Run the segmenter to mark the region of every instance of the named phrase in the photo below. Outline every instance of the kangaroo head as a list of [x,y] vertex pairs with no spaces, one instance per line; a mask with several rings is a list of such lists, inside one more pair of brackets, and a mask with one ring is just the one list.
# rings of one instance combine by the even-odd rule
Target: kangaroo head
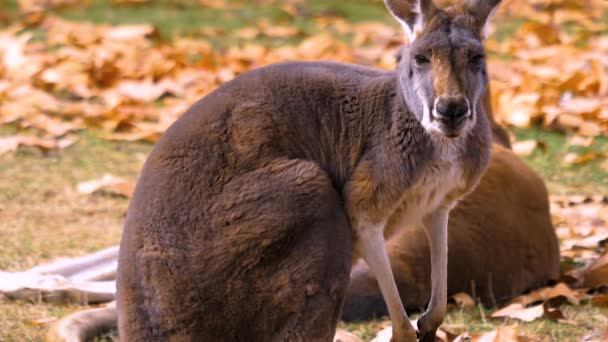
[[485,37],[487,22],[494,12],[501,0],[464,0],[459,4],[443,9],[436,8],[431,0],[385,0],[387,7],[402,26],[409,37],[410,44],[402,48],[398,71],[400,88],[408,105],[428,132],[451,138],[465,135],[475,124],[477,117],[485,114],[483,108],[483,97],[488,85],[488,81],[483,43]]

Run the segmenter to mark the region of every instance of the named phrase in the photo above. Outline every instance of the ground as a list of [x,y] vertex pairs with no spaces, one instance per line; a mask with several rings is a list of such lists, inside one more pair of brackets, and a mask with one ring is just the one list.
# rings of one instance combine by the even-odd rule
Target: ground
[[[141,142],[115,142],[102,139],[94,129],[78,132],[79,140],[75,145],[56,153],[44,154],[35,149],[22,149],[17,152],[0,155],[0,271],[19,271],[61,256],[75,256],[117,244],[119,240],[128,200],[121,196],[84,195],[76,191],[77,184],[109,173],[134,181],[146,157],[154,145]],[[218,27],[230,31],[265,18],[277,23],[286,20],[276,5],[260,6],[255,1],[245,6],[247,10],[229,11],[210,9],[203,10],[187,1],[152,1],[151,5],[143,7],[111,7],[109,1],[93,0],[87,10],[75,9],[56,10],[56,13],[66,18],[116,24],[125,23],[154,23],[168,36],[197,36],[203,27]],[[544,177],[552,194],[608,194],[608,172],[600,167],[601,158],[582,165],[564,166],[558,164],[568,152],[585,153],[591,151],[608,156],[608,138],[598,137],[590,147],[574,147],[568,144],[569,135],[535,128],[509,130],[517,140],[536,139],[546,143],[546,151],[537,150],[523,159]],[[0,341],[39,341],[44,339],[48,321],[76,310],[76,306],[60,306],[10,301],[0,298]],[[534,339],[546,341],[574,341],[606,325],[608,310],[582,305],[578,306],[565,306],[563,310],[573,324],[556,323],[545,319],[520,324],[520,333]],[[339,0],[323,1],[310,1],[308,11],[330,13],[354,21],[372,19],[390,21],[380,1],[352,0],[347,7]],[[445,322],[457,331],[468,330],[472,332],[491,330],[498,326],[513,324],[514,321],[495,321],[487,318],[492,308],[478,307],[471,311],[452,310]],[[386,320],[379,320],[371,323],[340,325],[364,338],[370,338]],[[292,24],[304,30],[315,30],[311,24],[312,16],[304,16]],[[9,18],[17,13],[16,1],[10,0],[1,5]],[[0,126],[0,136],[15,134],[18,128],[10,125]],[[497,35],[504,34],[512,27],[505,27],[504,32],[498,29]],[[219,38],[214,44],[227,44]]]

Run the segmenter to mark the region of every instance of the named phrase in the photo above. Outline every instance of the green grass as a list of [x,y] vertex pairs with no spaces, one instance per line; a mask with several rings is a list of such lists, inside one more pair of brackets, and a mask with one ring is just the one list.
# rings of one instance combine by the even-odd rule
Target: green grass
[[[608,138],[600,136],[595,138],[593,143],[590,147],[570,146],[567,140],[572,136],[556,132],[551,132],[535,128],[524,130],[520,129],[512,130],[518,140],[525,140],[532,139],[537,140],[546,145],[546,150],[537,149],[530,157],[523,157],[529,165],[542,175],[548,184],[551,192],[557,194],[579,193],[608,195],[608,170],[603,170],[600,166],[608,156]],[[563,163],[564,158],[570,151],[581,155],[590,152],[595,152],[604,156],[583,165],[567,165]]]
[[[165,37],[184,36],[200,36],[204,28],[210,27],[224,31],[222,35],[218,40],[225,41],[226,36],[230,37],[235,30],[243,27],[254,26],[262,20],[266,20],[270,24],[295,26],[307,34],[312,34],[319,31],[312,21],[316,17],[329,15],[342,17],[351,22],[356,22],[368,20],[380,20],[392,22],[388,16],[381,1],[358,0],[349,1],[349,6],[344,6],[340,0],[325,1],[321,0],[311,0],[304,3],[305,7],[301,8],[298,16],[293,17],[280,7],[279,3],[268,4],[262,1],[249,1],[239,0],[231,1],[233,8],[223,9],[218,9],[201,6],[196,0],[152,0],[148,4],[140,6],[130,5],[111,5],[110,0],[91,0],[88,4],[50,10],[48,14],[55,14],[67,19],[113,25],[124,24],[151,24],[159,28]],[[16,0],[8,0],[3,6],[13,18],[17,20],[18,14]]]

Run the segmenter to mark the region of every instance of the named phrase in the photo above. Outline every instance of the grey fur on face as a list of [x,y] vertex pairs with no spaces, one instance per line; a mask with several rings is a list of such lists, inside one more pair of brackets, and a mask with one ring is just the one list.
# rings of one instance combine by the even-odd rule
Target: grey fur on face
[[[478,9],[470,11],[469,7],[456,6],[443,10],[431,8],[433,15],[429,17],[418,14],[420,20],[425,19],[423,30],[415,33],[411,36],[412,42],[401,49],[398,71],[400,88],[405,100],[411,107],[410,109],[427,130],[445,134],[451,137],[465,135],[474,126],[477,115],[485,115],[482,108],[484,95],[487,89],[488,82],[480,24],[485,26],[485,18],[476,17],[484,14]],[[387,6],[392,10],[395,17],[404,12],[403,8],[404,1],[387,1]],[[409,17],[400,21],[407,30],[409,23],[414,22],[411,17],[417,13],[408,12]],[[408,32],[415,31],[415,27],[410,24]]]

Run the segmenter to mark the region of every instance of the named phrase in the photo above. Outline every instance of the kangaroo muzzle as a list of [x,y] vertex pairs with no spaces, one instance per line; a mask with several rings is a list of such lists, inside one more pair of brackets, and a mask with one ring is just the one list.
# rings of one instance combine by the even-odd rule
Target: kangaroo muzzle
[[460,95],[454,96],[441,96],[436,99],[433,111],[432,112],[432,119],[437,121],[442,132],[447,136],[451,138],[457,137],[462,131],[465,126],[467,121],[471,116],[471,112],[469,102],[464,96]]

